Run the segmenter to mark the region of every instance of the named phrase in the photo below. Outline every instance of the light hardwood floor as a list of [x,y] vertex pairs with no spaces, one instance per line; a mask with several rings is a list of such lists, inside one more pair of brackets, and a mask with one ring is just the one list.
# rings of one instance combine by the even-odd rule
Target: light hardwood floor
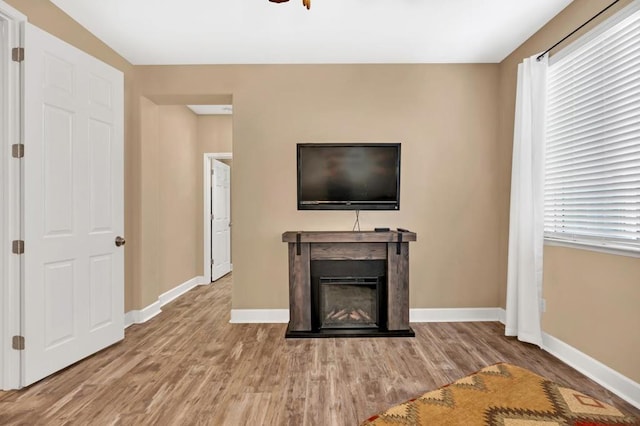
[[189,424],[238,425],[356,425],[376,412],[500,361],[516,364],[608,402],[629,413],[640,417],[638,410],[540,349],[502,336],[504,329],[500,323],[441,323],[413,324],[416,338],[336,339],[284,339],[286,324],[229,324],[231,275],[210,286],[198,287],[165,307],[160,315],[147,323],[128,327],[124,341],[109,348],[21,391],[0,392],[0,425],[51,425],[69,424],[88,425],[185,425]]

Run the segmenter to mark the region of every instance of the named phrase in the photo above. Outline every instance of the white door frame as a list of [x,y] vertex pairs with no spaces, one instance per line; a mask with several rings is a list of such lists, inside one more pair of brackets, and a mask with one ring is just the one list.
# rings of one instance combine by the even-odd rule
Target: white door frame
[[11,145],[22,142],[22,122],[23,112],[22,99],[23,87],[22,80],[23,72],[21,64],[11,60],[11,49],[23,45],[23,30],[28,18],[24,15],[0,0],[0,21],[6,29],[7,38],[0,43],[0,117],[0,269],[0,356],[0,389],[5,390],[21,388],[21,352],[12,348],[12,336],[21,335],[21,313],[22,300],[21,269],[22,257],[11,253],[11,241],[22,239],[21,219],[22,209],[21,176],[21,161],[11,157]]
[[213,160],[227,160],[232,159],[232,153],[228,152],[223,153],[204,153],[204,164],[203,175],[204,179],[203,184],[204,202],[203,211],[204,225],[203,229],[204,237],[203,239],[204,243],[203,251],[204,255],[204,272],[203,274],[205,283],[208,284],[211,282],[211,225],[210,216],[211,194],[211,171],[213,163]]

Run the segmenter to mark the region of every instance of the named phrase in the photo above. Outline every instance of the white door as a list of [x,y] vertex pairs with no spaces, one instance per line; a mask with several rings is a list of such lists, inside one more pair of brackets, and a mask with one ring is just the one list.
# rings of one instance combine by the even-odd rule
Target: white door
[[116,238],[124,233],[123,206],[123,77],[122,73],[28,23],[25,36],[24,199],[24,256],[23,333],[26,341],[23,356],[23,387],[30,384],[124,338],[124,247],[115,245]]
[[211,217],[212,243],[212,281],[214,281],[231,271],[230,254],[230,167],[227,165],[217,160],[213,160],[212,173],[212,213]]

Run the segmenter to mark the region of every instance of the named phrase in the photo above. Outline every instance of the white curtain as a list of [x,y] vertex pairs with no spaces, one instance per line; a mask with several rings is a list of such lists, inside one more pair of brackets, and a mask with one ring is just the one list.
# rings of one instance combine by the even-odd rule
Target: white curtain
[[538,62],[534,56],[525,60],[518,67],[518,75],[512,168],[509,243],[506,315],[506,336],[517,336],[519,340],[540,346],[542,342],[541,321],[541,296],[542,292],[544,213],[544,158],[547,56]]

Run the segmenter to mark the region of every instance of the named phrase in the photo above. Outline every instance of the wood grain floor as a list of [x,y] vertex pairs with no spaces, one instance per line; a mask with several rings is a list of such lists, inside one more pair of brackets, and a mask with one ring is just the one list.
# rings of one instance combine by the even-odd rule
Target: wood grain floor
[[376,412],[500,361],[516,364],[608,402],[633,415],[640,416],[638,410],[540,349],[502,336],[504,329],[500,323],[443,323],[413,324],[416,338],[336,339],[284,339],[286,324],[229,324],[231,275],[210,286],[198,287],[165,307],[160,315],[145,324],[128,327],[124,341],[105,350],[23,390],[0,393],[0,424],[5,425],[273,425],[355,425]]

